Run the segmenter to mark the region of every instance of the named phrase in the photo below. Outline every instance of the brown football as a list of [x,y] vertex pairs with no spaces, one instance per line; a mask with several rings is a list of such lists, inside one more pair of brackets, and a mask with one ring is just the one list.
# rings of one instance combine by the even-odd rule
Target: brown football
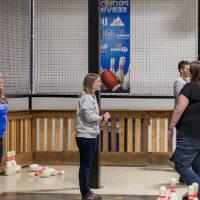
[[117,90],[120,86],[120,82],[119,80],[114,73],[109,70],[105,70],[101,73],[101,77],[102,81],[106,88],[108,88],[108,89],[113,91]]

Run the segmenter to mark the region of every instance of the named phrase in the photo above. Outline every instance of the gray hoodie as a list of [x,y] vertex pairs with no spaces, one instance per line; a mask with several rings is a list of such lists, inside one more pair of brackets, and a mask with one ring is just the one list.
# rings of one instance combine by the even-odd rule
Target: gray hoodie
[[95,95],[85,94],[87,93],[83,92],[82,95],[79,100],[78,105],[77,111],[76,128],[76,137],[92,138],[96,138],[100,131],[99,125],[102,118],[99,115],[99,108],[96,97]]

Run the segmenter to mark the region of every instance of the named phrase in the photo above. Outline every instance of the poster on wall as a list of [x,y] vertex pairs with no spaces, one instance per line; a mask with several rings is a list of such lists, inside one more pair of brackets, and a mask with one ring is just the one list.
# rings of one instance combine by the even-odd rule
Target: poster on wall
[[129,70],[130,62],[130,0],[100,0],[100,18],[101,22],[100,29],[100,55],[101,71],[100,71],[102,82],[102,93],[130,93],[130,68]]

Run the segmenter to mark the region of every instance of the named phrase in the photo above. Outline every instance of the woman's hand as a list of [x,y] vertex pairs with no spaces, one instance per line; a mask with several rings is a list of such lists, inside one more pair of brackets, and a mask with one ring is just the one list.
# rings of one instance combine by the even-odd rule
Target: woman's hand
[[101,124],[103,125],[108,122],[108,121],[110,118],[110,114],[107,112],[102,115],[102,119]]
[[110,113],[106,112],[106,114],[105,112],[103,116],[104,118],[105,123],[106,122],[111,118]]
[[171,130],[169,127],[168,131],[168,135],[169,139],[172,139],[173,137],[174,132],[172,128]]
[[168,132],[168,137],[171,139],[173,136],[174,132],[173,130],[177,123],[181,117],[182,115],[189,103],[189,99],[182,94],[180,94],[178,98],[178,101],[176,106],[173,112],[171,121],[169,125]]

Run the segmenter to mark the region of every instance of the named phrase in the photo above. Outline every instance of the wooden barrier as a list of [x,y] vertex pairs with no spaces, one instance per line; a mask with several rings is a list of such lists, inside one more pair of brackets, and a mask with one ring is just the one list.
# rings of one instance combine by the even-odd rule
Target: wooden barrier
[[[27,165],[33,162],[32,155],[32,139],[31,141],[32,133],[31,129],[32,125],[32,115],[28,112],[12,112],[8,114],[8,121],[7,128],[4,140],[3,139],[4,151],[4,157],[6,154],[6,152],[11,151],[16,151],[16,156],[17,162],[21,164],[22,166]],[[1,171],[5,170],[2,167],[0,171]]]
[[[102,165],[138,165],[161,164],[166,164],[170,153],[172,152],[175,146],[175,139],[168,141],[167,132],[169,120],[171,116],[171,111],[128,111],[130,110],[115,111],[111,110],[110,112],[112,117],[108,124],[101,128],[100,141],[101,159]],[[4,141],[4,148],[5,152],[12,150],[16,151],[21,163],[25,162],[26,163],[36,162],[46,164],[76,164],[78,161],[78,151],[75,139],[76,132],[75,127],[76,122],[75,119],[76,115],[75,111],[30,111],[25,112],[10,112],[9,117],[6,135]],[[30,155],[31,159],[27,159],[27,155]],[[23,154],[25,159],[23,162],[23,155]]]
[[[107,111],[111,113],[112,118],[108,124],[101,128],[100,140],[101,162],[104,165],[135,165],[158,164],[166,164],[170,153],[174,148],[175,140],[172,142],[168,141],[167,132],[169,120],[172,111]],[[36,134],[37,138],[36,141],[36,149],[35,158],[37,162],[45,162],[53,164],[61,164],[65,163],[70,164],[78,163],[78,152],[75,139],[75,111],[63,111],[57,112],[49,111],[38,111],[32,113],[33,119],[37,121],[36,126]],[[54,159],[51,160],[50,157],[55,158],[55,152],[59,152],[56,160]]]

